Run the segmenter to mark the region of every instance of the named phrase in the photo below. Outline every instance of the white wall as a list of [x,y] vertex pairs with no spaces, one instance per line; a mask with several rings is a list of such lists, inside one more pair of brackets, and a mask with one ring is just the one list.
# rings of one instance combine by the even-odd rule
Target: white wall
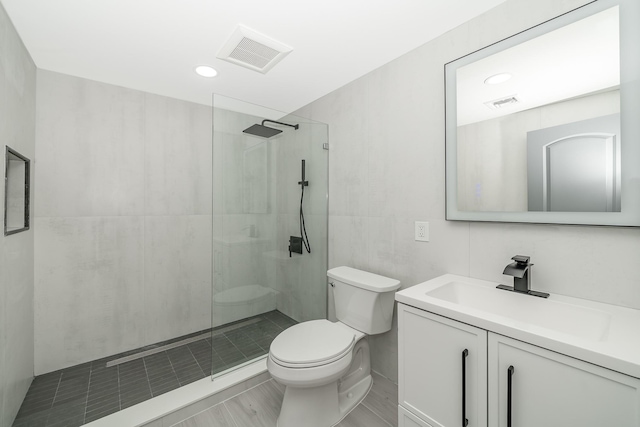
[[[34,335],[33,314],[33,299],[34,285],[33,272],[34,234],[33,229],[9,236],[0,235],[0,427],[9,427],[16,415],[33,377],[33,339]],[[5,144],[31,159],[32,181],[35,164],[35,133],[36,67],[3,8],[0,4],[0,128],[1,170],[4,177]],[[0,185],[0,211],[4,213],[4,185]]]
[[[640,270],[636,267],[640,249],[640,229],[550,225],[453,222],[445,222],[444,64],[448,62],[583,4],[586,0],[510,0],[485,14],[314,102],[295,113],[330,124],[330,160],[329,267],[348,265],[399,279],[405,288],[445,273],[459,274],[495,281],[509,280],[500,273],[514,254],[529,254],[534,262],[533,285],[543,291],[591,299],[640,309]],[[394,330],[371,339],[373,369],[390,378],[397,379],[397,327],[394,323]],[[414,242],[414,220],[429,221],[431,242]]]
[[35,236],[35,373],[40,374],[150,344],[210,327],[211,251],[211,109],[204,106],[42,70],[37,71],[36,151],[40,160],[36,174]]

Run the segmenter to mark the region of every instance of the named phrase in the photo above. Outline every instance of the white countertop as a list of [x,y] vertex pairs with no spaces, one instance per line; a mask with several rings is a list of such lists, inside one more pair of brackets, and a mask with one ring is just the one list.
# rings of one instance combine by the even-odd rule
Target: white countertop
[[546,299],[495,289],[498,283],[448,274],[419,284],[396,293],[396,301],[465,323],[557,352],[635,377],[640,379],[640,310],[633,309],[553,294]]

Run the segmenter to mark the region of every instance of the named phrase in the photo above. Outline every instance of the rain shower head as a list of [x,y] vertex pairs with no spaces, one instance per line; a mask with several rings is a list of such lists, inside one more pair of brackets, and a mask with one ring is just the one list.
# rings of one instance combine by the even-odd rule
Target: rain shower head
[[261,124],[255,124],[242,131],[245,133],[256,136],[268,139],[282,132],[282,130],[269,127],[264,125],[266,121],[272,123],[292,127],[297,130],[300,126],[297,124],[293,125],[281,122],[264,119]]
[[270,138],[282,132],[282,130],[277,129],[269,127],[259,124],[255,124],[242,131],[246,133],[264,138]]

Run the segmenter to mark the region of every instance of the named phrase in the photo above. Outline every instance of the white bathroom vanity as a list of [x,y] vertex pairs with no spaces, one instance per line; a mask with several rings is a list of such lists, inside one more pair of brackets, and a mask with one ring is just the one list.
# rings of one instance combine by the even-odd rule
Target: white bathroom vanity
[[397,293],[399,326],[399,427],[522,427],[599,426],[636,427],[640,425],[640,311],[581,299],[552,295],[547,299],[496,289],[496,283],[454,275],[445,275]]

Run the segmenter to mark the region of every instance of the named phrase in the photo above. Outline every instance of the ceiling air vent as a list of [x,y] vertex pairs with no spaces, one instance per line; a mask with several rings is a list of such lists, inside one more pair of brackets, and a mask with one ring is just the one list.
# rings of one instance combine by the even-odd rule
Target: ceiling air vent
[[274,40],[240,24],[229,39],[218,53],[217,58],[263,73],[267,72],[293,50],[291,47]]
[[493,110],[501,109],[519,103],[520,101],[516,95],[512,95],[484,103],[487,107]]

